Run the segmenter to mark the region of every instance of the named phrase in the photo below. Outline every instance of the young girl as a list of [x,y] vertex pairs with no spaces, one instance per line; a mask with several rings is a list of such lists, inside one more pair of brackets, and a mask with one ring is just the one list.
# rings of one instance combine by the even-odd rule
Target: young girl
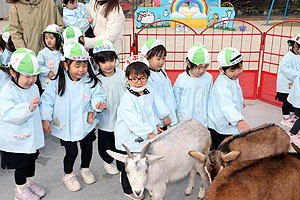
[[77,42],[83,45],[84,45],[84,42],[83,31],[79,28],[75,26],[70,26],[63,31],[63,35],[64,45],[67,45],[73,42]]
[[242,91],[239,82],[238,77],[242,74],[243,70],[243,57],[237,49],[230,47],[226,47],[219,52],[218,57],[219,69],[221,73],[216,80],[214,84],[208,100],[208,125],[211,135],[212,142],[211,149],[216,149],[223,140],[227,137],[231,135],[238,134],[241,132],[249,130],[249,125],[245,122],[242,114],[244,105]]
[[119,60],[112,43],[108,40],[104,39],[96,43],[93,50],[95,63],[99,66],[99,73],[97,76],[102,83],[102,87],[106,95],[107,101],[107,109],[100,113],[98,113],[98,118],[99,122],[97,126],[98,128],[98,149],[100,156],[103,160],[103,166],[108,174],[118,174],[119,171],[114,164],[114,160],[111,156],[106,153],[106,150],[115,150],[115,142],[114,129],[115,123],[117,116],[117,109],[119,105],[122,96],[126,90],[125,83],[125,75],[124,71],[115,67],[119,65]]
[[[157,132],[157,120],[154,114],[154,109],[156,109],[159,118],[164,119],[164,121],[170,121],[169,117],[169,112],[166,106],[156,92],[147,87],[147,83],[150,73],[149,69],[147,65],[147,60],[141,56],[135,55],[126,60],[126,77],[130,86],[122,97],[117,113],[117,118],[115,128],[116,151],[123,154],[127,154],[122,144],[125,144],[128,148],[134,152],[140,152],[142,148],[148,141],[156,136]],[[126,196],[132,199],[142,199],[143,197],[139,198],[134,195],[127,177],[124,163],[117,161],[117,165],[121,168],[121,182],[124,193]]]
[[91,26],[96,37],[92,38],[86,37],[85,40],[85,47],[90,49],[93,48],[95,43],[102,39],[107,39],[111,41],[114,45],[117,54],[120,54],[122,51],[122,45],[124,29],[125,19],[119,0],[91,0],[87,8],[87,11],[90,15],[93,20],[91,23]]
[[282,109],[283,118],[282,119],[280,123],[285,126],[292,128],[293,124],[297,118],[295,115],[294,108],[287,100],[287,98],[294,82],[298,74],[300,74],[300,51],[299,47],[300,43],[300,32],[298,32],[294,37],[289,40],[288,41],[288,45],[292,47],[288,53],[284,55],[279,65],[279,67],[277,77],[277,94],[275,98],[279,101],[283,102]]
[[[155,90],[163,100],[165,104],[166,104],[168,108],[170,113],[171,125],[177,124],[177,119],[175,111],[176,107],[175,97],[174,96],[170,79],[168,78],[167,74],[163,68],[162,68],[165,63],[165,59],[167,54],[163,41],[160,40],[150,39],[142,46],[141,53],[147,59],[149,63],[150,75],[148,82],[149,86]],[[159,127],[159,132],[166,130],[168,125],[164,127],[162,120],[160,120]]]
[[1,62],[3,66],[7,66],[11,58],[12,53],[16,50],[12,41],[11,36],[9,32],[9,25],[7,24],[4,28],[1,35],[1,48],[3,52]]
[[48,84],[52,78],[56,75],[60,61],[61,55],[61,51],[60,53],[62,42],[62,30],[59,26],[55,24],[52,24],[47,26],[47,27],[43,32],[43,40],[46,47],[40,51],[37,57],[39,65],[41,68],[41,72],[39,76],[39,80],[43,91],[44,90],[45,90]]
[[39,107],[39,92],[37,86],[34,84],[40,71],[35,53],[30,50],[24,48],[20,48],[14,52],[9,63],[11,78],[4,86],[0,94],[0,147],[2,159],[2,167],[6,167],[9,169],[15,169],[14,175],[16,186],[16,200],[37,200],[45,195],[45,190],[34,182],[35,170],[35,162],[39,154],[39,150],[38,149],[44,146],[44,138]]
[[178,77],[173,87],[174,94],[177,106],[176,107],[176,112],[178,120],[179,121],[185,120],[190,118],[199,120],[206,128],[208,123],[207,118],[207,109],[208,97],[212,87],[213,83],[212,75],[207,72],[206,71],[211,61],[209,55],[207,47],[199,43],[197,43],[190,47],[186,59],[187,66],[186,68],[186,72],[181,73]]
[[52,132],[52,135],[60,139],[60,143],[66,149],[66,154],[63,161],[64,169],[64,174],[62,178],[64,185],[71,191],[78,191],[81,187],[73,171],[73,166],[78,153],[77,142],[80,142],[81,152],[81,166],[79,175],[86,184],[93,184],[96,180],[89,167],[92,156],[93,146],[93,142],[96,138],[94,131],[95,126],[99,122],[94,117],[94,112],[100,112],[106,107],[105,96],[98,83],[98,80],[91,67],[88,54],[82,45],[78,43],[72,43],[64,47],[64,55],[65,61],[61,61],[57,74],[53,80],[48,85],[41,98],[41,113],[44,132]]

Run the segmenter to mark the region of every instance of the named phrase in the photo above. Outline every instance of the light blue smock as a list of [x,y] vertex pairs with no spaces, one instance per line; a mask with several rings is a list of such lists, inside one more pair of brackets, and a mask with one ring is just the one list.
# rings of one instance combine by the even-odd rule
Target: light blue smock
[[39,66],[41,68],[41,72],[39,75],[39,79],[43,90],[45,90],[47,86],[50,81],[50,79],[48,76],[48,75],[50,72],[51,71],[56,74],[57,74],[58,69],[60,61],[61,55],[62,54],[58,51],[53,51],[51,50],[47,47],[46,47],[39,52],[37,57]]
[[114,75],[109,77],[106,77],[102,75],[101,74],[97,75],[98,79],[101,80],[102,84],[101,83],[102,89],[103,89],[106,96],[107,102],[107,107],[104,111],[97,114],[97,115],[99,122],[97,126],[100,129],[109,132],[113,132],[114,130],[115,123],[117,118],[117,109],[120,103],[122,97],[126,90],[125,82],[125,73],[122,69],[115,68],[116,70]]
[[1,70],[0,71],[0,93],[1,91],[1,90],[5,84],[9,81],[11,76],[6,72],[5,72]]
[[211,92],[209,96],[208,105],[208,127],[213,129],[217,131],[218,133],[227,135],[228,134],[239,134],[237,123],[241,120],[243,120],[243,114],[242,116],[243,108],[243,98],[242,91],[238,79],[234,80],[230,79],[224,74],[220,73],[214,84]]
[[2,66],[2,62],[3,58],[2,56],[3,54],[1,50],[0,52],[0,66]]
[[6,48],[3,53],[2,56],[2,64],[5,66],[7,66],[11,58],[11,56],[13,52],[10,51]]
[[[152,70],[150,70],[150,76],[148,80],[148,84],[149,88],[153,88],[153,89],[162,99],[165,104],[169,110],[170,114],[169,116],[171,120],[171,125],[177,124],[178,123],[175,109],[176,109],[176,104],[174,95],[170,79],[169,79],[165,70],[161,69],[158,73]],[[159,125],[160,127],[164,127],[163,123],[163,119],[159,120]],[[158,111],[155,110],[156,116]]]
[[[158,112],[158,117],[163,118],[169,115],[169,112],[166,106],[158,94],[149,88],[146,88],[151,92],[148,94],[142,95],[138,97],[127,90],[124,94],[119,105],[117,113],[117,118],[114,131],[115,137],[116,148],[119,150],[126,151],[121,144],[125,144],[132,152],[140,152],[143,146],[149,141],[148,136],[151,133],[157,133],[157,127],[156,129],[157,121],[154,112],[154,108],[157,108]],[[139,141],[142,139],[144,141]]]
[[88,21],[88,17],[86,14],[86,5],[82,3],[78,2],[77,4],[77,8],[72,10],[71,10],[64,6],[63,9],[63,20],[66,27],[73,26],[75,26],[81,29],[85,32],[89,29],[90,25],[90,24]]
[[289,94],[287,99],[289,103],[291,103],[294,107],[299,108],[300,108],[300,76],[299,74],[296,78],[294,83]]
[[202,76],[194,78],[189,76],[187,72],[182,72],[184,73],[179,74],[173,87],[174,94],[176,103],[176,111],[177,117],[179,122],[183,120],[190,119],[195,119],[199,121],[203,126],[207,127],[208,123],[207,110],[208,100],[209,94],[213,85],[213,79],[211,74],[207,72],[202,75]]
[[35,153],[37,149],[41,148],[45,145],[39,106],[36,107],[32,113],[29,109],[29,106],[32,101],[34,97],[39,96],[39,92],[38,87],[34,85],[27,89],[23,89],[19,87],[13,82],[10,79],[4,86],[0,94],[0,150],[7,152],[20,153]]
[[284,55],[284,56],[280,62],[277,77],[277,92],[284,93],[289,93],[290,91],[290,89],[289,84],[294,82],[294,81],[296,78],[300,73],[300,55],[297,55],[295,54],[291,51],[288,52],[288,53]]
[[61,139],[65,141],[77,141],[81,140],[90,132],[94,129],[98,122],[99,121],[95,118],[93,125],[87,122],[88,112],[94,111],[99,112],[102,110],[99,110],[95,107],[98,102],[105,102],[106,98],[104,93],[99,84],[92,88],[94,82],[88,83],[90,80],[88,73],[78,81],[72,81],[69,77],[65,71],[66,84],[65,91],[62,97],[58,95],[58,79],[54,80],[51,80],[43,94],[41,98],[41,112],[42,120],[46,120],[51,121],[52,135]]

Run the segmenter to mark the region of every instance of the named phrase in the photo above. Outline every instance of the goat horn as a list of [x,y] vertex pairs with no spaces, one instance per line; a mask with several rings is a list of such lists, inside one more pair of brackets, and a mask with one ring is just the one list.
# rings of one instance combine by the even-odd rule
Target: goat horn
[[148,142],[143,148],[141,152],[141,158],[144,158],[146,153],[147,153],[150,147],[150,142]]
[[126,145],[122,144],[122,145],[125,149],[129,158],[132,158],[133,157],[130,151]]

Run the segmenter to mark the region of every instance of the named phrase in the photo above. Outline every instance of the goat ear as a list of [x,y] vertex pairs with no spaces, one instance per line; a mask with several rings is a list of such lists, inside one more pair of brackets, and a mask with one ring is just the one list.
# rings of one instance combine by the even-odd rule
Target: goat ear
[[126,163],[126,161],[128,157],[128,155],[125,155],[111,151],[112,150],[107,150],[106,152],[112,157],[115,159],[124,163]]
[[222,153],[221,151],[221,159],[225,162],[229,162],[236,159],[240,154],[240,152],[238,151],[232,151],[224,155],[223,151]]
[[147,159],[150,165],[151,164],[152,164],[157,161],[165,157],[163,156],[159,156],[147,154],[145,156]]
[[205,162],[206,158],[206,156],[200,152],[196,151],[190,151],[188,152],[189,154],[190,155],[194,158],[200,162]]

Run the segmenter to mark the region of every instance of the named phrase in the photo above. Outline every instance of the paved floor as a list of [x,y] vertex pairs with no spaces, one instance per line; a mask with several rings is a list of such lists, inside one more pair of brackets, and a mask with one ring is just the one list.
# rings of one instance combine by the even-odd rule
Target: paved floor
[[[77,192],[71,192],[66,189],[61,180],[62,174],[63,174],[62,161],[64,154],[64,149],[60,145],[58,139],[48,134],[45,134],[46,142],[46,146],[39,151],[41,152],[36,164],[36,179],[47,191],[47,195],[42,199],[47,200],[84,200],[100,199],[103,200],[126,200],[127,198],[122,194],[122,190],[119,181],[119,175],[110,175],[106,173],[102,166],[102,161],[98,153],[95,141],[94,152],[90,167],[94,173],[97,179],[97,182],[91,185],[87,185],[80,181],[82,184],[82,189]],[[251,127],[257,126],[266,123],[274,123],[278,124],[281,118],[281,108],[256,100],[246,100],[247,106],[244,111],[245,119]],[[184,190],[187,184],[187,178],[177,182],[168,184],[165,200],[195,200],[199,191],[199,176],[197,179],[196,186],[191,195],[186,197],[184,194]],[[0,199],[5,200],[14,199],[14,188],[15,188],[13,176],[14,170],[4,170],[0,169]],[[75,173],[78,173],[79,163],[79,157],[74,165]],[[146,192],[146,200],[150,199],[148,194]]]

